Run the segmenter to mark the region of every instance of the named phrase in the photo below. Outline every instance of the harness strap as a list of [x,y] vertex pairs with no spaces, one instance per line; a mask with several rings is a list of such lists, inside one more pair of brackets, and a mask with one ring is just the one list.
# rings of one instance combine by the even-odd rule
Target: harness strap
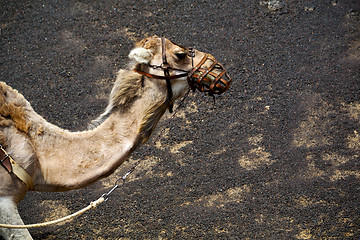
[[0,146],[0,162],[2,166],[6,169],[8,173],[12,173],[17,177],[23,182],[24,182],[28,189],[29,190],[34,190],[33,181],[30,175],[18,164],[12,159],[10,155],[5,151],[1,145]]
[[169,65],[167,61],[166,54],[166,47],[165,38],[163,37],[161,37],[162,47],[162,56],[163,62],[162,66],[164,70],[164,75],[166,78],[167,91],[168,91],[167,97],[167,101],[169,104],[169,112],[172,113],[173,111],[173,103],[171,103],[173,96],[172,88],[170,79],[168,77],[170,76],[169,69]]
[[187,71],[186,73],[178,74],[179,75],[164,76],[156,75],[141,71],[142,70],[137,69],[133,69],[133,71],[150,78],[155,78],[165,80],[169,79],[170,80],[177,79],[183,77],[188,76],[188,75]]

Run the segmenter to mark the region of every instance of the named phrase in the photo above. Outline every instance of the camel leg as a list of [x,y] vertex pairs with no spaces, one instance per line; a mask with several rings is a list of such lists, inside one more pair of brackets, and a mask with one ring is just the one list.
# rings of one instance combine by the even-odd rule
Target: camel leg
[[[9,198],[5,197],[1,197],[0,200],[0,223],[9,224],[19,225],[23,225],[24,224],[18,212],[18,210],[16,204]],[[0,228],[0,234],[7,240],[31,240],[33,239],[27,229],[16,229]]]

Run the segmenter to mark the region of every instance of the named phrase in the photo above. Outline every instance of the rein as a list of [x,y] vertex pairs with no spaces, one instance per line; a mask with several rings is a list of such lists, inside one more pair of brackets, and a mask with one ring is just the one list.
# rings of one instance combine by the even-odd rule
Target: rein
[[[115,185],[106,193],[101,196],[102,197],[104,198],[104,202],[108,200],[110,195],[118,188],[123,187],[126,181],[126,178],[135,171],[137,166],[143,161],[141,160],[136,161],[134,164],[127,173],[126,173],[115,181]],[[183,105],[190,92],[190,90],[185,94],[172,115],[170,120],[176,119],[175,118],[175,117],[179,110]],[[161,134],[165,131],[166,127],[164,127],[157,135],[154,139],[153,141],[154,143],[164,134]],[[150,146],[145,153],[150,153]],[[170,122],[169,120],[168,125],[170,125],[171,121]]]

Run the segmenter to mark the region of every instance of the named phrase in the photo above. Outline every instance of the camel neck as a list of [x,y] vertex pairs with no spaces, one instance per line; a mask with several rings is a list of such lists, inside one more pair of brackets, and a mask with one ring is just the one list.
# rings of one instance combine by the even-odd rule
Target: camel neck
[[140,144],[144,143],[149,137],[154,128],[167,108],[165,101],[166,97],[166,93],[158,93],[153,89],[135,100],[130,108],[126,110],[114,110],[105,121],[95,128],[91,130],[82,132],[70,132],[59,128],[46,122],[40,123],[42,132],[34,131],[31,136],[38,162],[40,166],[39,171],[35,173],[34,180],[35,190],[40,191],[64,191],[83,187],[111,174],[125,161],[133,150]]

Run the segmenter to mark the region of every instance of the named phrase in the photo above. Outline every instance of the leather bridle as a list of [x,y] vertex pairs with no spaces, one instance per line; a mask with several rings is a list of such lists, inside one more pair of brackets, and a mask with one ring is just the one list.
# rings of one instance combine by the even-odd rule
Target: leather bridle
[[[150,78],[154,78],[166,80],[167,90],[167,101],[169,105],[169,111],[172,112],[173,102],[173,94],[171,84],[171,80],[176,79],[187,76],[188,83],[192,90],[196,90],[197,89],[201,92],[206,92],[212,96],[215,94],[220,94],[226,91],[230,87],[231,79],[225,69],[215,58],[208,54],[205,54],[201,61],[194,67],[194,63],[195,51],[193,48],[188,48],[187,47],[188,51],[187,55],[191,57],[192,61],[192,70],[188,71],[171,67],[167,61],[166,53],[166,49],[165,38],[161,36],[162,56],[162,61],[163,61],[161,65],[154,65],[148,64],[148,67],[155,69],[162,69],[164,73],[164,76],[151,74],[138,69],[134,69],[134,71],[142,75],[146,76]],[[213,62],[209,68],[202,68],[203,64],[208,61]],[[170,75],[170,70],[179,71],[184,73]],[[215,69],[220,71],[219,75],[211,71]]]

